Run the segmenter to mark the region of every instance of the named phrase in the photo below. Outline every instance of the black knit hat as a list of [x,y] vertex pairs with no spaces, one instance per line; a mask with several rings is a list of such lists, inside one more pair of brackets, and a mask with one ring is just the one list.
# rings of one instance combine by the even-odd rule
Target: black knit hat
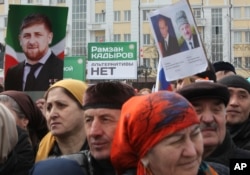
[[227,87],[223,85],[216,83],[205,81],[207,82],[198,82],[192,83],[186,86],[185,86],[176,92],[180,94],[190,101],[196,100],[197,99],[212,98],[217,99],[221,99],[225,105],[226,107],[229,101],[230,95]]
[[231,76],[227,76],[219,80],[218,83],[225,85],[228,87],[241,88],[247,90],[250,94],[250,83],[243,77],[239,75],[229,75]]
[[215,71],[215,72],[222,71],[230,71],[234,72],[235,75],[236,73],[235,68],[231,63],[222,61],[220,61],[213,63],[213,64]]
[[117,109],[121,109],[122,105],[126,101],[131,97],[136,95],[134,88],[126,84],[118,82],[103,82],[92,85],[86,90],[86,91],[84,95],[83,102],[83,109],[85,110],[91,108],[102,108]]

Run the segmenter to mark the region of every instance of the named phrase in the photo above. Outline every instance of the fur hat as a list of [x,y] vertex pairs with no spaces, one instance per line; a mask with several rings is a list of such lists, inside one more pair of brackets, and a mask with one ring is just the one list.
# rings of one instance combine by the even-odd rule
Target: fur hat
[[117,109],[121,109],[122,105],[126,101],[131,97],[135,95],[135,90],[130,86],[126,84],[118,82],[102,82],[91,86],[86,90],[83,101],[83,109],[85,110],[91,108],[104,108]]
[[200,82],[192,83],[188,85],[177,91],[177,93],[181,94],[183,96],[190,101],[198,99],[208,98],[221,99],[225,105],[226,107],[229,101],[230,95],[227,87],[221,84],[210,82],[206,81],[208,82]]
[[81,106],[82,104],[82,102],[83,96],[88,86],[87,85],[87,84],[82,81],[73,79],[65,79],[58,81],[50,87],[46,93],[45,97],[52,88],[59,87],[65,88],[67,90],[73,95],[80,104]]
[[221,71],[225,71],[225,70],[234,72],[235,75],[236,73],[235,68],[231,63],[222,61],[220,61],[213,63],[213,64],[215,71],[216,72]]
[[189,24],[187,17],[184,11],[182,10],[178,12],[177,12],[175,17],[178,28],[179,28],[184,24]]
[[230,75],[228,76],[227,76],[219,80],[218,83],[225,85],[228,87],[241,88],[245,89],[246,90],[250,93],[250,83],[243,77],[239,75]]

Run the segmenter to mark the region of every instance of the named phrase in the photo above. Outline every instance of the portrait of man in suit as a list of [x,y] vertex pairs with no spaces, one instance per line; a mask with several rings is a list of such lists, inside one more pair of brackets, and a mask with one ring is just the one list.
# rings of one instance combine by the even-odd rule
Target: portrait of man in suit
[[192,29],[192,27],[189,22],[185,12],[182,10],[176,13],[176,23],[179,30],[182,36],[182,42],[180,46],[180,50],[183,51],[190,50],[199,47],[199,42],[197,34]]
[[25,56],[25,61],[20,62],[16,65],[9,68],[6,73],[5,82],[5,90],[35,91],[46,91],[50,86],[50,85],[59,80],[63,79],[63,60],[57,57],[52,51],[49,46],[51,43],[53,38],[53,34],[52,25],[50,19],[46,15],[39,13],[32,13],[24,18],[20,27],[19,42]]
[[179,52],[179,46],[176,37],[170,35],[169,30],[169,26],[165,18],[161,16],[160,16],[158,20],[158,24],[161,36],[161,38],[159,40],[159,47],[161,51],[163,57],[169,56],[175,54]]

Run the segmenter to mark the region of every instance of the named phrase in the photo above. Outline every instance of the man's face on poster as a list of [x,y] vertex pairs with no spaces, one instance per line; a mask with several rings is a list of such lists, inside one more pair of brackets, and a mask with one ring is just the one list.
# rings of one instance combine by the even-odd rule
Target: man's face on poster
[[187,24],[184,24],[180,26],[180,30],[182,34],[182,36],[183,36],[185,40],[190,40],[192,36],[192,30],[190,24],[186,23]]
[[48,49],[53,37],[53,33],[51,32],[46,28],[45,28],[44,24],[34,24],[23,29],[19,37],[20,44],[23,50],[23,51],[27,58],[33,61],[37,61],[41,59],[46,53]]
[[163,20],[159,20],[159,26],[160,32],[163,38],[166,38],[168,34],[168,27],[166,23],[167,22]]

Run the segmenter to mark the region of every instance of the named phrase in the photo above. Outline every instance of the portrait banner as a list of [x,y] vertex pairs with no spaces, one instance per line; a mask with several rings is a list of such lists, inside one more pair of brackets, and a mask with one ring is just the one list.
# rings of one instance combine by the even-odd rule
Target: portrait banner
[[[30,91],[45,91],[49,85],[63,78],[63,63],[65,46],[66,30],[67,23],[68,7],[43,6],[21,5],[9,5],[6,39],[6,48],[4,66],[5,74],[5,80],[8,79],[6,83],[7,90],[18,90],[25,91],[25,87],[28,80],[28,73],[32,68],[29,63],[39,62],[42,66],[38,67],[38,73],[36,73],[37,78],[40,83],[44,81],[46,85],[44,88],[35,82],[37,87],[26,91]],[[26,52],[29,52],[29,54],[37,52],[37,56],[31,59]],[[8,76],[7,74],[9,69],[15,67],[15,69]],[[50,75],[57,71],[60,75],[56,76]],[[44,24],[47,19],[49,20],[49,24]],[[44,36],[46,31],[49,36]],[[40,32],[41,27],[44,31]],[[18,85],[14,84],[18,81]],[[27,68],[27,63],[30,68]],[[46,75],[39,75],[43,73]],[[17,76],[13,77],[13,75],[19,75]]]
[[[172,81],[196,74],[204,71],[208,67],[207,59],[204,48],[202,43],[194,20],[190,6],[187,0],[182,0],[178,2],[164,7],[156,10],[149,13],[149,19],[158,51],[160,60],[159,63],[164,71],[166,80],[168,81]],[[160,75],[159,71],[163,71],[161,69],[157,71],[159,76]],[[156,78],[159,80],[159,77]]]

